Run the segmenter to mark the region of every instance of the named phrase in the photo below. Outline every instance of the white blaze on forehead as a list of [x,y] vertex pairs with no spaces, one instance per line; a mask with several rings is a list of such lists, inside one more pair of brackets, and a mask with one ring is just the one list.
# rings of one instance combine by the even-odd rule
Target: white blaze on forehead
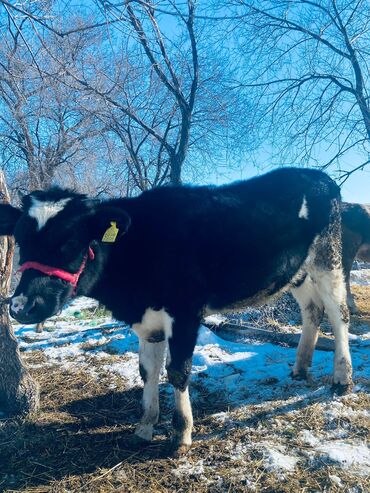
[[303,199],[301,207],[298,214],[298,217],[302,219],[308,219],[309,214],[308,207],[307,203],[306,196],[303,196]]
[[28,298],[22,294],[12,298],[11,303],[11,308],[12,312],[17,314],[19,312],[23,310],[25,305],[26,305]]
[[30,197],[32,198],[32,205],[28,211],[28,215],[33,218],[37,221],[39,231],[46,224],[48,220],[56,216],[60,212],[64,209],[65,205],[71,200],[71,198],[67,198],[60,200],[56,202],[48,201],[41,201],[34,197]]

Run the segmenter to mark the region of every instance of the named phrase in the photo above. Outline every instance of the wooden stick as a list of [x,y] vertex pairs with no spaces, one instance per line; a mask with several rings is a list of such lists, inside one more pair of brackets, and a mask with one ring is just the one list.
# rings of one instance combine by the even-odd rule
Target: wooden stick
[[[274,344],[292,347],[297,347],[298,345],[301,333],[296,334],[277,332],[258,328],[248,325],[242,325],[244,326],[226,322],[216,325],[207,322],[203,322],[204,325],[220,337],[226,340],[239,343],[245,343],[252,339],[264,341]],[[335,351],[334,340],[324,337],[319,337],[316,346],[317,349],[325,351]]]

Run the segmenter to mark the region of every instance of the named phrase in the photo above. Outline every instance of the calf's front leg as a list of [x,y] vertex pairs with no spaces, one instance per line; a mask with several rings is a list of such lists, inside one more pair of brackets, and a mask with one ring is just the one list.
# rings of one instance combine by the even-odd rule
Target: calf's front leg
[[199,320],[195,318],[190,320],[179,317],[174,322],[172,336],[169,340],[169,348],[167,364],[167,369],[169,382],[173,385],[175,397],[175,408],[173,416],[173,434],[171,448],[171,452],[173,456],[178,457],[185,454],[190,448],[192,443],[192,437],[193,419],[189,393],[189,384],[192,362],[192,357],[196,341],[199,324]]
[[153,426],[158,423],[159,415],[159,393],[158,389],[160,372],[163,364],[166,344],[165,340],[157,342],[150,342],[140,337],[139,356],[139,364],[140,374],[144,382],[143,399],[143,415],[140,422],[137,426],[135,431],[135,435],[146,441],[152,440],[153,432]]

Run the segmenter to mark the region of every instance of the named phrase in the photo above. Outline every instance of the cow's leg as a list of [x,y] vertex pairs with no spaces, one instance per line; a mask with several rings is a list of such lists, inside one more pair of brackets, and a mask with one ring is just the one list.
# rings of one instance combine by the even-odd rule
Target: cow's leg
[[36,332],[38,333],[42,333],[44,328],[44,323],[46,322],[41,322],[37,324],[36,327]]
[[301,286],[292,289],[292,293],[300,306],[302,319],[302,332],[299,343],[295,362],[292,373],[293,378],[302,379],[307,378],[308,367],[311,367],[313,353],[318,337],[318,329],[323,317],[323,304],[310,277],[308,275]]
[[335,268],[330,271],[321,271],[317,270],[314,276],[325,310],[331,323],[335,338],[334,380],[334,388],[340,391],[346,390],[351,385],[352,369],[348,338],[349,318],[349,312],[346,299],[346,291],[342,268]]
[[352,369],[348,338],[349,318],[349,313],[346,298],[346,289],[343,272],[342,257],[342,234],[341,219],[338,200],[333,200],[329,225],[316,239],[310,253],[307,271],[316,285],[318,293],[321,299],[331,324],[335,338],[334,377],[334,388],[342,393],[352,384]]
[[163,364],[166,344],[165,340],[158,342],[148,342],[145,338],[140,338],[139,355],[139,365],[140,373],[144,383],[143,398],[143,415],[140,422],[136,428],[135,435],[146,441],[151,441],[153,434],[153,426],[158,422],[159,416],[159,394],[158,389],[160,372]]
[[355,302],[353,295],[351,291],[350,282],[350,278],[348,274],[345,281],[346,285],[347,301],[347,303],[350,313],[354,315],[358,313],[358,309]]
[[173,436],[172,440],[171,451],[174,456],[180,456],[186,453],[190,449],[192,441],[192,436],[193,419],[189,393],[189,380],[191,371],[192,357],[196,341],[199,324],[199,320],[196,316],[192,319],[179,317],[175,318],[172,337],[169,340],[169,350],[167,364],[167,369],[169,382],[173,385],[175,396],[175,408],[173,416]]
[[351,271],[357,249],[353,251],[347,248],[348,251],[343,251],[343,272],[345,280],[346,288],[346,296],[347,304],[351,314],[359,313],[355,303],[354,298],[351,291],[350,282],[350,271]]
[[[313,300],[318,308],[324,307],[332,326],[335,338],[334,377],[333,385],[336,390],[343,392],[351,385],[352,370],[348,339],[349,313],[346,298],[346,289],[343,271],[342,256],[342,232],[339,200],[333,200],[328,226],[315,238],[306,261],[306,271],[312,283],[312,288],[315,295]],[[296,375],[305,364],[301,363],[298,359],[294,371]],[[308,341],[309,353],[317,336],[311,334],[311,345]],[[302,338],[299,349],[304,353],[304,343]],[[316,292],[321,302],[318,306]]]

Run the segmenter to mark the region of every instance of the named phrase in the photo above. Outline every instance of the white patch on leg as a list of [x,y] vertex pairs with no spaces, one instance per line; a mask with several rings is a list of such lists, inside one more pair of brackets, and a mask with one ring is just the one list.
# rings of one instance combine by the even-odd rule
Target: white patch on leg
[[318,292],[323,302],[324,306],[332,327],[335,338],[334,384],[347,385],[351,383],[352,371],[351,358],[349,349],[348,330],[349,322],[347,310],[346,295],[346,289],[342,269],[334,269],[330,271],[326,271],[314,270],[312,274],[317,285]]
[[317,291],[309,275],[308,274],[303,284],[297,288],[291,290],[293,295],[299,304],[301,310],[302,322],[302,332],[297,350],[296,360],[293,369],[293,375],[297,376],[301,375],[304,377],[307,373],[308,367],[311,366],[313,352],[317,341],[319,324],[318,318],[319,310],[323,310],[323,303],[318,295]]
[[153,430],[153,426],[158,422],[159,414],[159,398],[158,391],[159,377],[163,364],[166,345],[166,341],[162,341],[157,343],[152,343],[148,342],[144,339],[140,339],[139,358],[140,364],[144,371],[145,377],[143,395],[143,416],[135,431],[135,434],[146,441],[152,440]]
[[23,310],[27,302],[28,298],[22,294],[12,298],[11,303],[11,311],[16,314]]
[[306,196],[303,196],[303,199],[301,207],[299,211],[298,216],[299,218],[308,220],[309,216],[308,206],[306,198]]
[[180,389],[175,389],[175,404],[177,413],[182,417],[185,425],[184,429],[179,436],[177,430],[174,430],[177,435],[177,439],[180,445],[185,445],[190,446],[192,443],[192,436],[193,420],[191,404],[189,394],[189,389],[188,387],[183,391],[178,390]]
[[47,221],[55,216],[64,209],[65,205],[71,200],[71,198],[67,198],[60,200],[56,202],[50,201],[41,201],[36,198],[31,196],[32,200],[32,205],[29,210],[28,215],[36,220],[38,225],[38,231],[47,223]]
[[147,308],[144,314],[140,323],[133,324],[132,329],[141,339],[146,339],[150,338],[151,334],[159,331],[163,330],[165,339],[168,340],[172,335],[172,330],[173,318],[168,315],[168,314],[163,307],[161,310],[154,310],[151,308]]
[[[140,339],[139,360],[146,374],[146,382],[144,382],[143,399],[143,416],[134,433],[145,440],[151,440],[153,432],[153,425],[157,423],[159,414],[159,407],[158,390],[159,376],[163,363],[165,349],[167,345],[167,341],[172,335],[172,328],[173,320],[163,308],[160,310],[155,310],[148,308],[145,312],[140,323],[133,324],[132,329],[137,334]],[[164,340],[159,342],[148,342],[148,340],[163,330]]]

